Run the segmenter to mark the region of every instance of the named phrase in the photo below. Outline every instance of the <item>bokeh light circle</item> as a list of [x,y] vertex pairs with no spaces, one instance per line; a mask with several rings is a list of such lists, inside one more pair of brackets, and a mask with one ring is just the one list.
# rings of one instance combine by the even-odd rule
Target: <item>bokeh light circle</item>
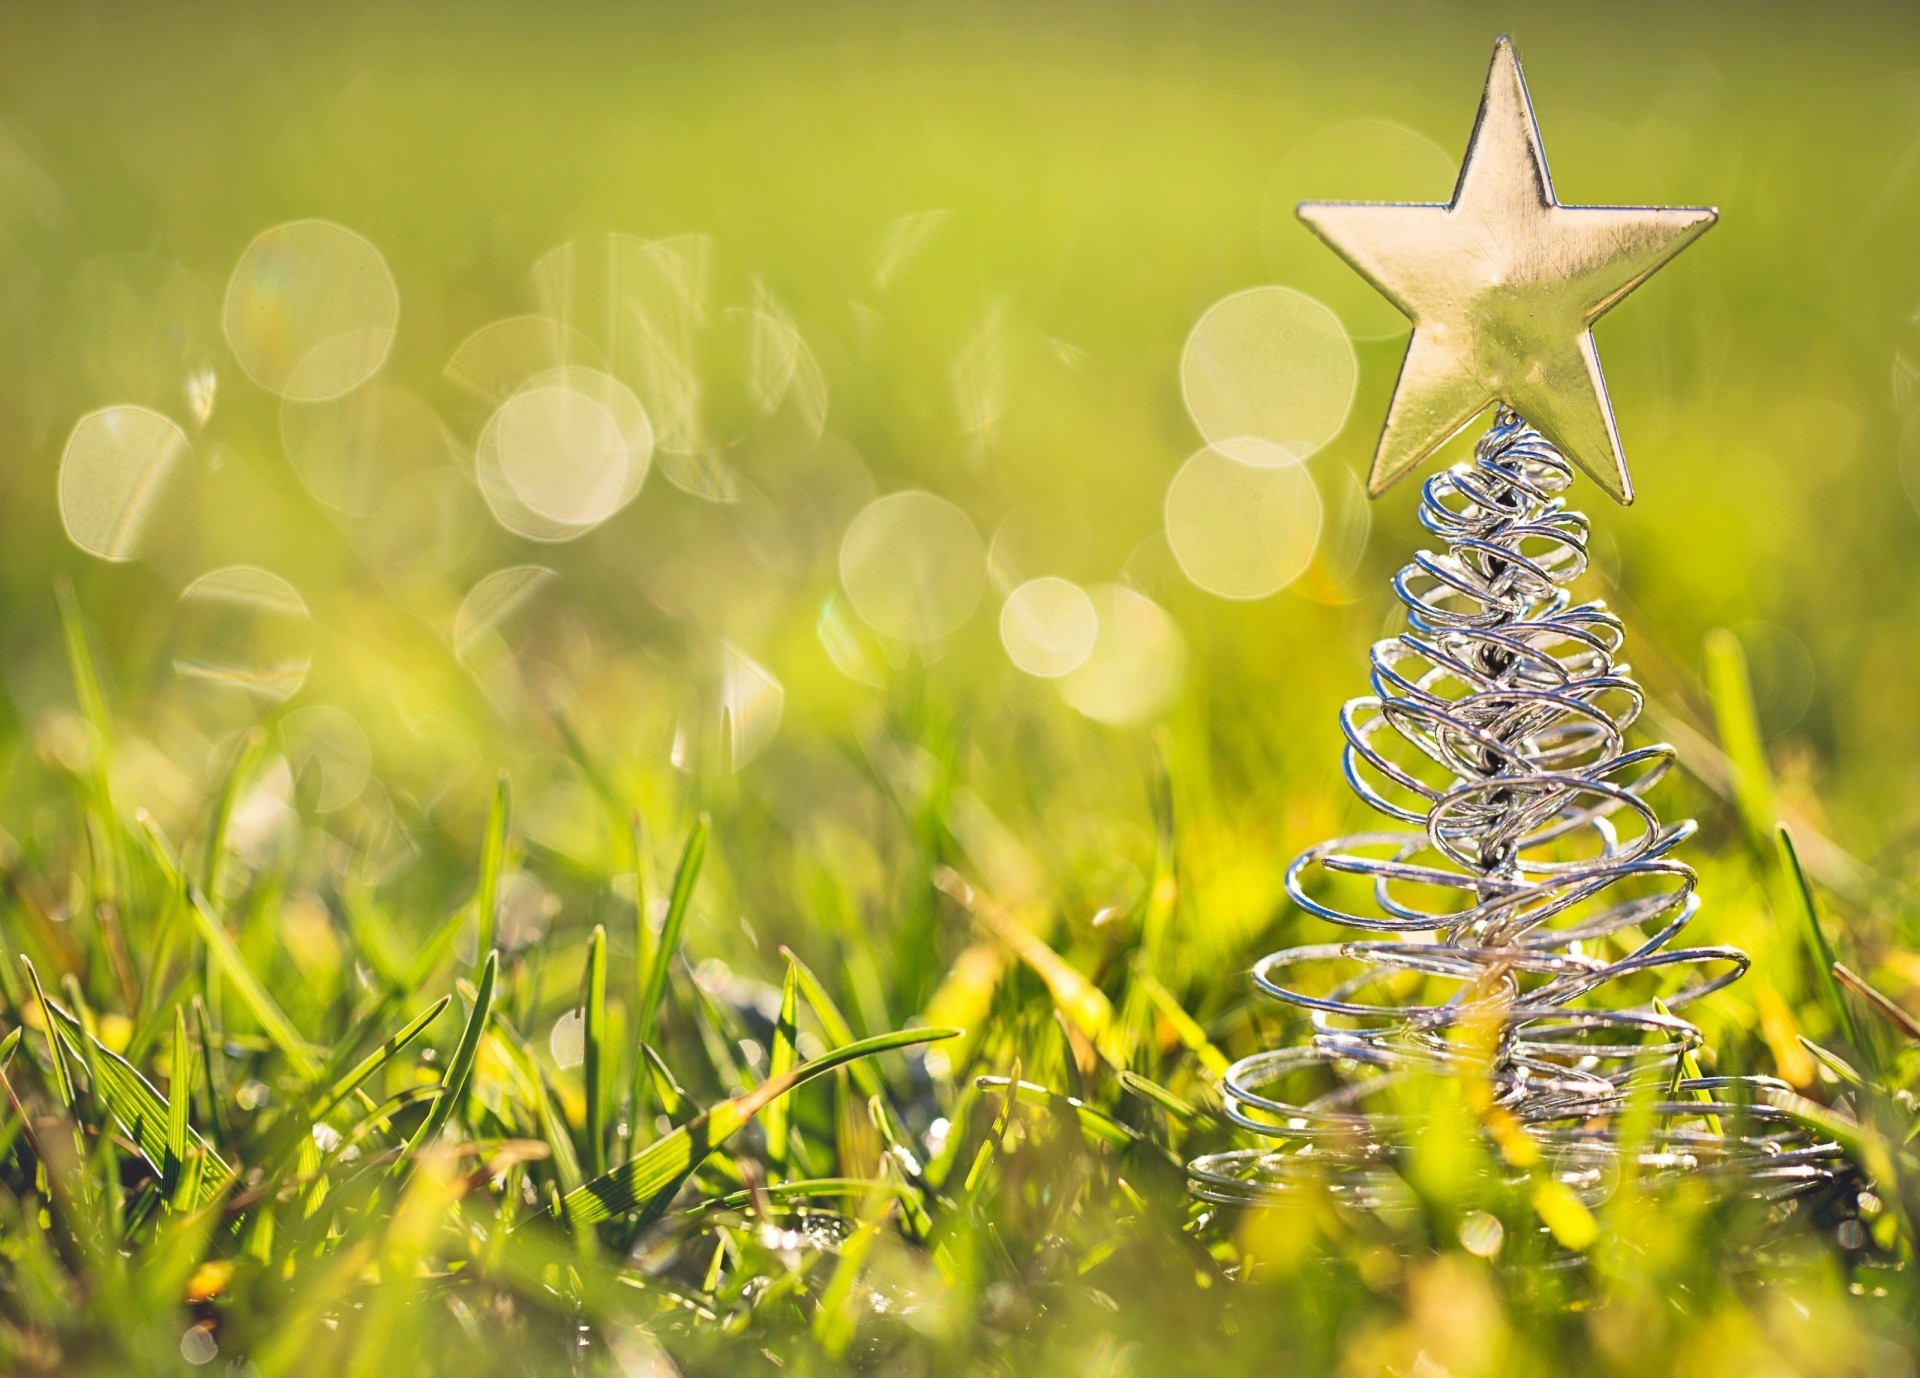
[[350,515],[363,516],[373,511],[384,489],[401,474],[450,462],[454,454],[440,417],[421,397],[406,389],[377,379],[369,386],[318,404],[287,401],[281,409],[282,444],[302,484],[322,504]]
[[1099,629],[1098,616],[1091,598],[1080,586],[1060,577],[1047,576],[1023,582],[1011,591],[1002,606],[999,627],[1003,647],[1017,668],[1037,678],[1058,678],[1078,668],[1092,653]]
[[1204,313],[1189,335],[1182,355],[1181,378],[1187,408],[1199,432],[1211,444],[1247,437],[1262,439],[1277,447],[1273,462],[1288,463],[1304,459],[1333,439],[1345,425],[1357,387],[1358,364],[1350,338],[1334,313],[1314,299],[1289,288],[1266,286],[1244,290],[1222,299]]
[[220,569],[203,576],[183,591],[179,603],[173,666],[183,678],[213,687],[233,689],[270,703],[286,699],[300,688],[311,664],[313,632],[309,608],[296,588],[284,578],[258,567],[242,565]]
[[1171,704],[1179,688],[1185,661],[1184,639],[1172,617],[1152,599],[1123,585],[1101,585],[1088,590],[1098,617],[1099,628],[1093,649],[1085,662],[1058,682],[1064,701],[1092,720],[1116,726],[1145,722],[1157,716]]
[[187,434],[166,416],[145,407],[122,405],[90,412],[77,422],[62,453],[57,482],[61,520],[70,539],[81,548],[111,562],[136,558],[165,490],[189,449]]
[[1323,511],[1318,489],[1305,465],[1271,463],[1272,446],[1244,438],[1203,449],[1188,459],[1169,486],[1164,507],[1167,541],[1183,571],[1194,584],[1221,597],[1242,600],[1264,598],[1287,586],[1309,566],[1320,534]]
[[477,582],[464,598],[456,614],[452,630],[453,646],[457,658],[470,665],[486,648],[500,646],[501,629],[558,577],[552,569],[535,565],[520,565],[493,571]]
[[1405,334],[1410,326],[1405,315],[1324,245],[1298,218],[1297,207],[1302,200],[1443,203],[1450,199],[1458,171],[1457,161],[1431,139],[1401,125],[1377,118],[1333,125],[1308,136],[1286,154],[1276,168],[1263,195],[1260,216],[1261,245],[1269,270],[1276,278],[1298,286],[1333,309],[1356,340],[1382,340]]
[[568,367],[541,373],[501,404],[482,431],[475,454],[476,478],[485,500],[502,527],[529,539],[546,542],[570,541],[601,524],[637,496],[648,472],[655,438],[647,413],[631,390],[610,375],[582,367]]
[[371,776],[373,757],[371,742],[356,718],[332,705],[316,704],[293,710],[279,724],[282,753],[293,778],[295,795],[317,814],[331,813],[350,805],[365,791]]
[[626,460],[617,424],[608,409],[583,394],[558,386],[541,386],[519,393],[499,410],[488,427],[500,456],[501,471],[517,497],[537,515],[569,525],[590,527],[610,515],[625,484]]
[[927,644],[956,629],[975,610],[986,582],[984,543],[969,517],[954,504],[925,491],[909,490],[884,496],[867,505],[853,520],[842,541],[839,559],[841,582],[857,615],[875,630],[901,641]]
[[257,236],[244,251],[228,284],[223,323],[230,347],[248,377],[268,391],[297,401],[322,402],[350,391],[374,375],[386,361],[397,328],[400,294],[380,250],[362,236],[330,221],[302,220],[274,227]]

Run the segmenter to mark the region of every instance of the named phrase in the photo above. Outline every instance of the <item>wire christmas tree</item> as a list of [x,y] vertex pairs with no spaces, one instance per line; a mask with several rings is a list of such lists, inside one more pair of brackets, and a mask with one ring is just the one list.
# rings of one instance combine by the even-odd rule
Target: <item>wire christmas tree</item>
[[[1189,1166],[1197,1194],[1218,1201],[1255,1200],[1338,1165],[1330,1184],[1365,1201],[1392,1189],[1391,1174],[1372,1171],[1413,1133],[1396,1093],[1414,1075],[1456,1072],[1483,1080],[1489,1126],[1528,1137],[1563,1181],[1598,1185],[1623,1151],[1648,1168],[1725,1174],[1768,1194],[1790,1194],[1827,1176],[1833,1146],[1814,1144],[1766,1103],[1768,1079],[1700,1076],[1693,1058],[1704,1038],[1678,1011],[1741,977],[1749,962],[1736,948],[1678,943],[1699,908],[1694,872],[1674,855],[1695,825],[1662,823],[1644,796],[1673,763],[1671,746],[1627,744],[1644,699],[1623,657],[1624,628],[1600,601],[1576,602],[1569,587],[1587,568],[1588,521],[1561,498],[1579,468],[1623,505],[1633,496],[1591,334],[1592,323],[1714,222],[1711,209],[1560,206],[1555,200],[1528,96],[1511,42],[1499,40],[1455,195],[1447,206],[1307,203],[1303,220],[1411,319],[1414,328],[1368,483],[1376,496],[1496,404],[1496,418],[1467,461],[1425,481],[1419,520],[1446,548],[1421,552],[1394,578],[1408,630],[1372,647],[1372,695],[1348,702],[1341,715],[1348,784],[1395,829],[1335,839],[1306,850],[1286,872],[1287,893],[1300,908],[1357,936],[1273,953],[1255,965],[1256,984],[1311,1016],[1311,1041],[1245,1057],[1223,1079],[1229,1114],[1270,1146],[1204,1157]],[[1615,1125],[1637,1093],[1652,1128],[1624,1147]]]

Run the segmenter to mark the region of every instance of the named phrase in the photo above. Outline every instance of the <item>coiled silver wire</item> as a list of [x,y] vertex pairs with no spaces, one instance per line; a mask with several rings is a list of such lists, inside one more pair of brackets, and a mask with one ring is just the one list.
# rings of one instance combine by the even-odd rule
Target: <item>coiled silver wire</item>
[[[1835,1155],[1766,1103],[1773,1080],[1679,1075],[1703,1037],[1678,1011],[1741,977],[1749,961],[1738,948],[1677,944],[1699,907],[1694,871],[1672,855],[1695,824],[1662,824],[1643,796],[1673,764],[1672,747],[1626,745],[1644,698],[1621,655],[1624,628],[1601,602],[1574,602],[1567,586],[1587,569],[1588,520],[1560,499],[1574,474],[1565,457],[1505,408],[1466,462],[1426,480],[1418,519],[1447,549],[1417,554],[1392,582],[1407,611],[1408,630],[1371,648],[1371,692],[1342,709],[1345,778],[1359,797],[1402,828],[1338,838],[1304,851],[1285,873],[1286,893],[1303,911],[1366,937],[1290,948],[1261,958],[1252,975],[1262,992],[1308,1013],[1311,1042],[1248,1056],[1224,1074],[1226,1113],[1268,1146],[1195,1159],[1188,1171],[1200,1198],[1226,1203],[1266,1199],[1306,1176],[1359,1202],[1383,1207],[1403,1192],[1389,1162],[1416,1130],[1400,1093],[1413,1078],[1456,1072],[1483,1079],[1491,1109],[1535,1140],[1551,1170],[1578,1190],[1600,1192],[1629,1154],[1638,1170],[1720,1176],[1766,1196],[1787,1197],[1829,1176]],[[1620,1130],[1638,1112],[1630,1144]]]

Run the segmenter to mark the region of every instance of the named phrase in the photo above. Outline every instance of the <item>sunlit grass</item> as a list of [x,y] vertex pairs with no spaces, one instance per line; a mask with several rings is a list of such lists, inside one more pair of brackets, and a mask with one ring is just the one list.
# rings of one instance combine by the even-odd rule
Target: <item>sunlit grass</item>
[[1920,37],[1904,14],[1606,12],[1530,17],[1522,42],[1560,189],[1569,201],[1718,202],[1724,225],[1599,330],[1640,502],[1600,510],[1586,595],[1622,615],[1651,730],[1681,750],[1660,816],[1699,815],[1700,935],[1752,953],[1748,978],[1688,1011],[1708,1033],[1696,1071],[1775,1073],[1861,1173],[1787,1207],[1620,1169],[1568,1188],[1468,1079],[1410,1079],[1386,1106],[1421,1126],[1403,1157],[1357,1176],[1301,1166],[1296,1193],[1254,1210],[1196,1202],[1186,1164],[1254,1141],[1227,1121],[1218,1086],[1229,1061],[1309,1033],[1247,978],[1260,954],[1340,936],[1285,901],[1287,861],[1361,818],[1339,776],[1337,705],[1363,690],[1391,574],[1422,541],[1407,491],[1370,506],[1358,488],[1401,348],[1399,327],[1289,215],[1299,196],[1444,196],[1494,26],[1478,16],[1237,10],[914,13],[199,13],[164,8],[85,21],[53,11],[16,18],[0,85],[0,636],[0,1369],[24,1372],[1191,1372],[1904,1372],[1913,1344],[1915,918],[1914,515],[1911,133]]

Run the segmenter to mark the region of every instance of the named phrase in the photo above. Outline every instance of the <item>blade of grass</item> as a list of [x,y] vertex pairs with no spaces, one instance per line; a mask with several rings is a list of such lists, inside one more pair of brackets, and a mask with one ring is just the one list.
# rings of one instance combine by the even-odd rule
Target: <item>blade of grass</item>
[[934,885],[961,906],[993,937],[1007,947],[1040,977],[1064,1015],[1104,1056],[1109,1052],[1108,1035],[1113,1023],[1111,1005],[1104,993],[1048,945],[1009,914],[999,904],[951,869],[942,867],[935,873]]
[[499,775],[484,834],[479,877],[475,898],[477,933],[475,962],[483,964],[494,949],[499,883],[504,863],[511,808],[511,791],[508,777],[504,769]]
[[673,1122],[683,1120],[691,1106],[691,1102],[665,1062],[650,1044],[641,1044],[641,1054],[650,1074],[656,1093],[660,1099],[663,1111]]
[[[672,961],[678,949],[693,894],[703,862],[711,823],[703,813],[691,828],[674,874],[662,927],[652,946],[651,958],[647,961],[635,1013],[633,1036],[638,1045],[651,1043],[657,1023],[659,1008],[665,994]],[[633,1091],[634,1114],[637,1121],[643,1116],[651,1080],[637,1065]],[[647,927],[643,916],[640,926],[644,935]]]
[[317,1122],[324,1119],[348,1097],[420,1035],[451,1003],[452,996],[443,996],[431,1006],[387,1038],[373,1051],[331,1085],[310,1112],[310,1118]]
[[1772,781],[1752,696],[1747,662],[1739,640],[1727,629],[1714,629],[1704,639],[1705,678],[1720,740],[1729,764],[1729,782],[1736,809],[1751,841],[1759,848],[1777,818]]
[[1815,894],[1800,862],[1791,831],[1781,824],[1776,835],[1779,858],[1789,894],[1799,916],[1803,939],[1815,970],[1814,979],[1823,1000],[1851,1047],[1867,1055],[1860,1030],[1834,972],[1835,956],[1819,921]]
[[[50,1000],[46,1007],[61,1039],[78,1055],[86,1039],[99,1072],[98,1096],[155,1172],[164,1172],[169,1148],[170,1108],[168,1102],[131,1064],[87,1034],[80,1020]],[[221,1191],[231,1170],[219,1154],[189,1126],[185,1134],[188,1147],[201,1153],[212,1173],[202,1171],[197,1196],[202,1204]]]
[[56,582],[55,588],[64,645],[78,705],[91,734],[90,772],[99,807],[110,808],[109,763],[112,736],[110,718],[87,636],[83,617],[71,582],[63,577]]
[[1206,1071],[1217,1079],[1224,1076],[1230,1061],[1208,1038],[1203,1027],[1185,1010],[1171,992],[1146,969],[1146,963],[1140,960],[1134,967],[1134,981],[1147,995],[1155,1011],[1174,1031],[1183,1046],[1197,1057]]
[[1126,1148],[1146,1142],[1138,1132],[1123,1124],[1105,1111],[1047,1087],[1024,1081],[1011,1081],[1006,1077],[982,1076],[975,1082],[983,1089],[997,1089],[1012,1086],[1016,1100],[1020,1103],[1072,1113],[1088,1140],[1113,1148]]
[[255,726],[242,736],[231,766],[225,774],[210,820],[201,874],[201,886],[208,895],[218,897],[222,892],[225,871],[226,843],[233,812],[242,791],[264,753],[268,738],[264,728]]
[[191,888],[188,897],[189,914],[226,980],[234,987],[256,1021],[285,1057],[296,1074],[309,1083],[317,1079],[322,1069],[304,1040],[252,970],[202,893]]
[[[778,952],[789,961],[789,974],[814,1013],[830,1047],[844,1046],[855,1041],[854,1030],[816,974],[789,947],[781,946]],[[855,1083],[866,1096],[885,1095],[884,1081],[869,1062],[857,1062],[848,1069]]]
[[[795,1063],[797,1003],[797,979],[794,967],[790,961],[783,984],[781,1000],[769,1056],[768,1080],[777,1080],[791,1070]],[[768,1161],[774,1180],[784,1178],[788,1173],[791,1126],[790,1102],[782,1096],[769,1104],[762,1117],[762,1126],[766,1137]]]
[[1920,1042],[1920,1023],[1904,1009],[1843,964],[1835,962],[1832,967],[1833,974],[1843,986],[1855,993],[1872,1009],[1909,1040]]
[[223,1112],[221,1108],[223,1097],[217,1062],[218,1050],[209,1010],[204,1001],[197,994],[192,1002],[199,1035],[205,1081],[208,1122],[216,1141],[224,1141],[226,1136]]
[[821,1295],[812,1323],[813,1337],[830,1356],[838,1360],[852,1342],[858,1327],[860,1297],[856,1287],[881,1230],[898,1206],[896,1200],[882,1191],[874,1191],[864,1204],[859,1222],[853,1234],[842,1246],[833,1271]]
[[27,972],[42,1019],[42,1025],[48,1044],[56,1092],[64,1108],[70,1112],[75,1110],[76,1092],[71,1071],[66,1062],[60,1039],[56,1037],[52,1003],[48,1000],[37,973],[30,959],[23,955],[20,959]]
[[442,1081],[443,1094],[434,1101],[426,1117],[406,1147],[396,1167],[412,1160],[421,1148],[433,1142],[464,1098],[492,1003],[498,965],[498,953],[489,950],[484,959],[470,1015]]
[[166,1158],[162,1168],[162,1191],[177,1210],[182,1204],[179,1192],[181,1175],[186,1159],[189,1127],[188,1112],[192,1091],[193,1061],[184,1006],[175,1004],[174,1043],[171,1051]]
[[957,1030],[915,1028],[865,1039],[830,1052],[790,1070],[784,1077],[765,1081],[746,1094],[714,1106],[654,1143],[627,1163],[567,1194],[562,1204],[570,1224],[577,1230],[635,1209],[654,1214],[663,1209],[677,1189],[707,1155],[723,1145],[772,1101],[840,1066],[884,1052],[958,1036]]
[[607,1169],[607,1100],[608,1078],[604,1055],[607,1036],[606,983],[607,945],[604,925],[595,925],[589,943],[584,995],[584,1039],[585,1121],[590,1173],[597,1177]]

